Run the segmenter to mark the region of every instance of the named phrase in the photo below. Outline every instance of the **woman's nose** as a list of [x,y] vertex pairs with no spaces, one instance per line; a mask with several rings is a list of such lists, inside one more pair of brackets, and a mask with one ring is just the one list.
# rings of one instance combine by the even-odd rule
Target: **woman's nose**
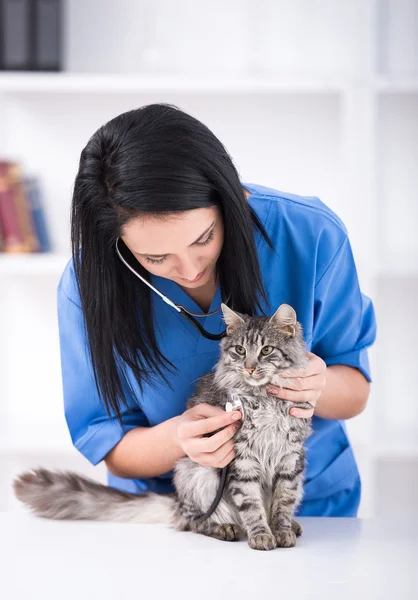
[[177,268],[180,278],[186,279],[190,281],[193,281],[201,271],[198,265],[196,265],[190,261],[182,261],[181,265]]

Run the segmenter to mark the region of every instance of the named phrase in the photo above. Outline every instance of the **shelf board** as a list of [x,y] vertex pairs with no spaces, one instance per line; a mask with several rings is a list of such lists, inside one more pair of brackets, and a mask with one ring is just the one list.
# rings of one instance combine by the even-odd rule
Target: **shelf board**
[[26,441],[20,443],[16,441],[10,442],[3,442],[0,446],[0,458],[22,456],[29,456],[33,458],[45,456],[52,456],[56,455],[61,456],[73,456],[78,453],[74,446],[70,443],[56,442],[58,443],[45,443],[35,439],[34,442],[30,443]]
[[8,254],[2,253],[0,256],[0,275],[11,275],[16,276],[25,275],[58,275],[62,273],[69,259],[69,256],[57,253],[44,253],[22,254]]
[[[57,253],[10,254],[0,253],[0,275],[14,275],[18,276],[35,275],[60,275],[63,271],[70,257],[68,255]],[[418,277],[418,259],[412,256],[407,256],[403,257],[393,258],[385,264],[381,263],[377,266],[367,265],[363,262],[359,262],[358,267],[358,271],[365,277],[377,278],[408,277]]]
[[356,261],[356,267],[361,278],[374,279],[387,279],[408,277],[409,278],[418,278],[418,249],[415,257],[412,253],[409,255],[392,255],[389,259],[380,261],[375,263],[373,261],[367,262],[363,259]]
[[195,93],[199,94],[222,93],[267,93],[342,93],[350,89],[360,86],[382,93],[418,93],[418,77],[388,77],[376,75],[364,81],[357,78],[338,76],[293,77],[288,75],[213,77],[186,75],[167,75],[153,76],[145,74],[80,73],[60,72],[56,73],[4,72],[0,74],[0,93],[102,93],[112,94],[135,93]]
[[379,442],[374,450],[371,450],[375,459],[385,459],[410,458],[418,460],[418,442],[409,441],[401,441],[397,442],[389,440],[387,443]]
[[33,423],[27,423],[20,420],[18,428],[15,420],[12,427],[4,423],[0,437],[0,456],[2,459],[14,456],[28,456],[32,458],[57,455],[62,456],[73,456],[79,453],[73,444],[64,419],[61,417],[59,421],[51,421],[38,426],[33,429]]
[[376,76],[373,81],[374,88],[377,92],[388,93],[414,93],[418,92],[418,77],[390,77]]
[[410,276],[414,277],[418,276],[418,251],[414,254],[398,254],[400,255],[393,254],[386,260],[380,262],[376,269],[379,278],[384,278]]
[[0,93],[106,93],[110,94],[163,92],[170,93],[287,93],[299,92],[318,93],[339,93],[345,91],[347,84],[344,79],[332,77],[294,78],[288,76],[264,77],[218,77],[166,76],[155,77],[139,74],[126,75],[116,74],[72,73],[65,72],[55,73],[24,73],[6,73],[0,74]]
[[350,436],[351,442],[356,456],[361,456],[373,461],[391,459],[409,459],[418,460],[418,440],[415,440],[411,437],[404,438],[387,436],[386,440],[382,434],[380,441],[371,441],[367,443],[363,441],[357,441]]

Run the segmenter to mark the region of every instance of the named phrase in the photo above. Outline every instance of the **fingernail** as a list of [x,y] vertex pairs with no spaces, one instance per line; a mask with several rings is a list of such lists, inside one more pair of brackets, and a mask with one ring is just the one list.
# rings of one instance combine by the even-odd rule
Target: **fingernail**
[[241,413],[239,412],[235,412],[232,417],[233,420],[235,421],[241,418]]

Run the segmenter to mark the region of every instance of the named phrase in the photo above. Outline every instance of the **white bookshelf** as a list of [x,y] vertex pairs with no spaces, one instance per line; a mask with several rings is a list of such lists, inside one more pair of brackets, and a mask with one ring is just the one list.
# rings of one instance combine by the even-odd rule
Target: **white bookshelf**
[[[303,195],[317,195],[339,215],[347,226],[358,269],[362,290],[373,299],[378,319],[378,340],[369,352],[374,381],[367,411],[347,424],[363,480],[362,516],[379,514],[385,466],[390,474],[394,460],[412,462],[418,471],[418,402],[416,387],[418,279],[418,213],[415,189],[418,184],[418,66],[404,61],[401,31],[384,17],[408,11],[415,0],[336,3],[346,8],[339,16],[330,0],[317,1],[323,26],[321,47],[308,45],[299,51],[310,73],[283,67],[279,35],[260,42],[255,34],[247,42],[253,49],[247,71],[239,61],[235,72],[229,63],[217,73],[200,73],[192,62],[189,73],[181,62],[175,65],[166,39],[159,52],[148,52],[140,73],[105,73],[99,64],[93,73],[71,72],[71,67],[83,65],[70,47],[68,72],[56,74],[0,73],[0,156],[19,160],[28,174],[40,176],[54,251],[49,255],[0,256],[0,356],[2,367],[0,382],[0,463],[8,474],[25,465],[42,464],[46,456],[53,465],[80,463],[80,456],[71,444],[63,416],[56,306],[56,285],[69,256],[69,212],[72,188],[81,150],[98,127],[121,112],[152,102],[171,102],[203,121],[227,146],[243,180]],[[291,11],[308,5],[298,0],[286,6],[289,23],[295,18]],[[13,506],[13,499],[0,488],[0,509]],[[262,16],[276,10],[266,0],[260,3]],[[337,37],[331,26],[341,33],[347,25],[352,36]],[[418,498],[418,480],[403,482],[413,488]],[[70,2],[71,19],[75,21],[76,3]],[[386,48],[383,33],[390,31]],[[159,0],[156,10],[167,5]]]
[[162,76],[107,74],[91,74],[60,72],[61,73],[3,72],[0,78],[0,94],[18,94],[22,93],[39,94],[45,93],[54,94],[68,93],[87,94],[108,94],[156,93],[221,94],[238,93],[255,94],[259,93],[268,94],[298,92],[303,93],[344,93],[358,85],[363,85],[373,91],[390,94],[418,92],[418,82],[416,77],[398,77],[378,75],[371,76],[365,80],[354,80],[350,77],[324,76],[316,77],[284,75],[233,77],[211,77],[199,78]]
[[147,93],[188,94],[218,94],[223,95],[232,93],[259,94],[268,94],[296,92],[315,93],[338,93],[345,90],[349,83],[336,77],[323,78],[289,77],[212,77],[202,78],[178,77],[153,77],[141,75],[99,74],[59,73],[11,73],[2,75],[0,79],[0,92],[10,94],[21,93],[40,94],[44,93],[55,94],[70,93],[85,94],[131,94],[136,93],[143,94]]
[[69,255],[51,252],[51,253],[36,253],[29,255],[10,255],[0,254],[0,275],[5,276],[28,276],[51,275],[58,277],[63,271],[70,257],[70,253]]

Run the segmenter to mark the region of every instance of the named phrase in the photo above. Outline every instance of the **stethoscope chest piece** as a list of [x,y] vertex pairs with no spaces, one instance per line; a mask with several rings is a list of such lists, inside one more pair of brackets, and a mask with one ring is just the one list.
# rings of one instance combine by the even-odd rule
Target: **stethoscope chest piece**
[[244,410],[244,406],[240,396],[236,393],[230,392],[228,395],[228,401],[226,402],[225,409],[228,412],[232,412],[230,411],[241,409],[242,415],[242,419],[243,421],[245,415]]

